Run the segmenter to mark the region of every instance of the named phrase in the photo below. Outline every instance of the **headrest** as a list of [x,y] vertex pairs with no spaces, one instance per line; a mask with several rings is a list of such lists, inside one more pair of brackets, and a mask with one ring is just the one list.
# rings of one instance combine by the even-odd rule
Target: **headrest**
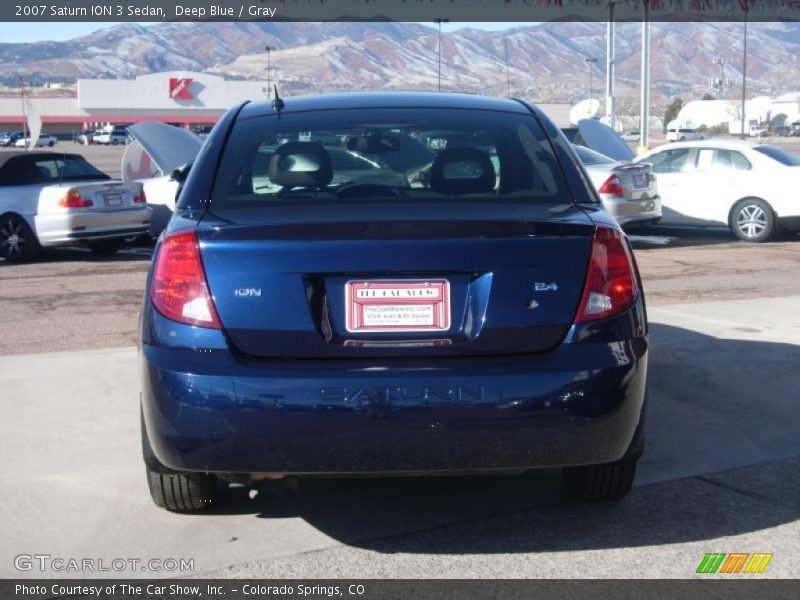
[[447,195],[457,195],[492,192],[496,183],[496,177],[493,165],[488,154],[476,148],[464,147],[447,149],[438,154],[432,165],[430,175],[430,186],[433,191]]
[[333,177],[332,163],[329,153],[319,142],[287,142],[277,147],[270,159],[268,169],[268,176],[272,184],[281,186],[286,189],[301,187],[312,188],[324,188],[330,183]]

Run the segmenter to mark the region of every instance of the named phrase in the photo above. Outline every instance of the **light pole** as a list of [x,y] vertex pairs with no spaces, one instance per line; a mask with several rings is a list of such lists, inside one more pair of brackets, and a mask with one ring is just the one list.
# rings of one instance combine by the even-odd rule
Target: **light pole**
[[740,135],[741,139],[745,139],[745,123],[746,117],[745,113],[746,103],[746,83],[747,61],[747,35],[748,21],[749,3],[746,2],[744,8],[744,28],[743,51],[742,89],[741,108],[741,130]]
[[511,96],[510,87],[509,64],[508,53],[508,47],[507,40],[505,37],[504,40],[505,60],[506,72],[507,94],[508,98]]
[[271,71],[270,58],[270,54],[273,49],[274,48],[266,44],[265,49],[267,56],[267,85],[268,101],[271,96]]
[[637,151],[641,153],[647,150],[649,143],[649,92],[650,70],[650,41],[649,4],[650,0],[643,0],[643,18],[641,36],[641,80],[640,84],[641,88],[640,109],[641,118],[640,129],[640,144]]
[[607,0],[608,16],[606,39],[606,115],[609,127],[615,130],[617,129],[616,118],[616,102],[614,85],[615,73],[615,31],[614,14],[615,4],[624,0]]
[[27,139],[27,119],[25,107],[25,93],[23,77],[20,73],[19,78],[20,95],[22,110],[23,137],[23,139]]
[[[597,58],[587,57],[586,56],[585,60],[589,68],[589,90],[588,97],[590,101],[592,99],[593,91],[592,89],[593,85],[593,67],[597,62]],[[589,102],[589,118],[593,117],[591,105],[591,102]]]
[[441,60],[442,44],[441,31],[442,23],[448,23],[450,19],[444,18],[435,18],[434,21],[438,26],[438,91],[441,91]]

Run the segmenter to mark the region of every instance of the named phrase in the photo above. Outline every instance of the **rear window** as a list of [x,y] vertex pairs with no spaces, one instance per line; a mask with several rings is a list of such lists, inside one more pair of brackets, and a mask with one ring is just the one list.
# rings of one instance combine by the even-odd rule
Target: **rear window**
[[800,166],[800,158],[781,149],[773,146],[765,145],[755,147],[754,150],[773,159],[786,166]]
[[605,155],[580,145],[574,145],[573,147],[576,153],[583,164],[587,166],[598,165],[615,164],[617,161]]
[[408,108],[404,109],[360,109],[287,113],[241,120],[235,124],[222,157],[211,200],[218,207],[259,207],[292,203],[433,202],[453,200],[476,202],[565,202],[569,198],[559,166],[544,133],[532,116],[510,113],[457,109]]

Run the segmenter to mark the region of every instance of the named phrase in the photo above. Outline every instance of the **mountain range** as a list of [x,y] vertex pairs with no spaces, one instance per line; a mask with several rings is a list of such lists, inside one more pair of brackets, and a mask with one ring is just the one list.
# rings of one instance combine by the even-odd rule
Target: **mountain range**
[[[78,78],[128,78],[152,72],[178,70],[205,71],[230,77],[266,79],[266,46],[270,46],[271,77],[286,94],[344,90],[381,89],[438,89],[438,37],[436,28],[413,23],[364,22],[292,23],[266,22],[159,23],[147,27],[134,23],[118,25],[63,42],[0,43],[0,82],[13,86],[21,75],[26,82],[73,82]],[[574,102],[588,96],[590,84],[595,97],[604,95],[606,26],[602,23],[532,23],[496,32],[467,27],[441,35],[441,89],[525,97],[538,101]],[[713,90],[713,78],[725,78],[731,85],[723,92],[734,98],[741,81],[743,29],[738,23],[652,23],[651,28],[651,85],[654,102],[677,96],[691,98]],[[754,23],[749,26],[747,80],[748,94],[776,95],[800,89],[800,23]],[[640,24],[624,23],[616,25],[616,79],[618,96],[636,97],[641,65]]]

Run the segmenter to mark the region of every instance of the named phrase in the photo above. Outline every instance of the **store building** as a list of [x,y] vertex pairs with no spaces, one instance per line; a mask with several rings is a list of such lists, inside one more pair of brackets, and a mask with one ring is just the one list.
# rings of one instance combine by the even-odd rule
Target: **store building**
[[[229,107],[242,101],[265,99],[267,85],[265,81],[228,80],[222,77],[205,73],[180,71],[149,74],[130,79],[78,79],[77,95],[73,97],[38,97],[34,94],[27,96],[43,121],[42,132],[63,136],[80,129],[95,129],[110,124],[129,124],[145,120],[156,120],[186,126],[214,124]],[[19,95],[0,97],[0,131],[20,130],[24,121],[23,104]]]

